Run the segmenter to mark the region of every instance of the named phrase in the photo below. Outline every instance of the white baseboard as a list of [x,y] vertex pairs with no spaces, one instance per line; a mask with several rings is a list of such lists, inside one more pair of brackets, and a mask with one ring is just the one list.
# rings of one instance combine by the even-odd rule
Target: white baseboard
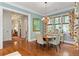
[[64,41],[65,43],[74,44],[74,42],[70,41]]
[[28,42],[35,41],[37,40],[34,38],[27,41],[30,41]]
[[11,41],[13,39],[11,38],[9,39],[5,39],[2,41]]

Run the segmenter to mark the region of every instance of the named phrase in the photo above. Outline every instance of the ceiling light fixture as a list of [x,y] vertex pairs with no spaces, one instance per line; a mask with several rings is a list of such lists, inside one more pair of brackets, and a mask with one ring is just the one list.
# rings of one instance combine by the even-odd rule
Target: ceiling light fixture
[[[42,21],[47,24],[49,20],[49,17],[46,15],[42,18]],[[44,2],[44,10],[45,14],[47,14],[47,2]]]

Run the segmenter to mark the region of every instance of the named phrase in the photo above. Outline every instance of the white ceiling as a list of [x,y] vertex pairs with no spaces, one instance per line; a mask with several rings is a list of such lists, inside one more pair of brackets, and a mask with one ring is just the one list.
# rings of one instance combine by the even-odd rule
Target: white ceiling
[[64,11],[66,11],[72,8],[74,4],[74,2],[47,2],[47,6],[45,11],[45,6],[44,2],[11,2],[11,3],[24,8],[25,9],[30,9],[28,10],[36,12],[42,15],[49,15],[57,13]]

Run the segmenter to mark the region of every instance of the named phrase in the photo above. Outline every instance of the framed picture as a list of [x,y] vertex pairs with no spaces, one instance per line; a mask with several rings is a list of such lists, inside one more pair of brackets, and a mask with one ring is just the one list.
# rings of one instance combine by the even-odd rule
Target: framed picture
[[40,31],[41,27],[41,20],[38,18],[33,18],[33,31]]

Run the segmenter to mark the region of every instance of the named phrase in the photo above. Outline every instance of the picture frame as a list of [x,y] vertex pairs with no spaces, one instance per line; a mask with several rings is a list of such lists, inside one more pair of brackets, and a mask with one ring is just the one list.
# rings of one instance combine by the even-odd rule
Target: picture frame
[[36,32],[41,30],[41,20],[38,18],[33,18],[33,31]]

